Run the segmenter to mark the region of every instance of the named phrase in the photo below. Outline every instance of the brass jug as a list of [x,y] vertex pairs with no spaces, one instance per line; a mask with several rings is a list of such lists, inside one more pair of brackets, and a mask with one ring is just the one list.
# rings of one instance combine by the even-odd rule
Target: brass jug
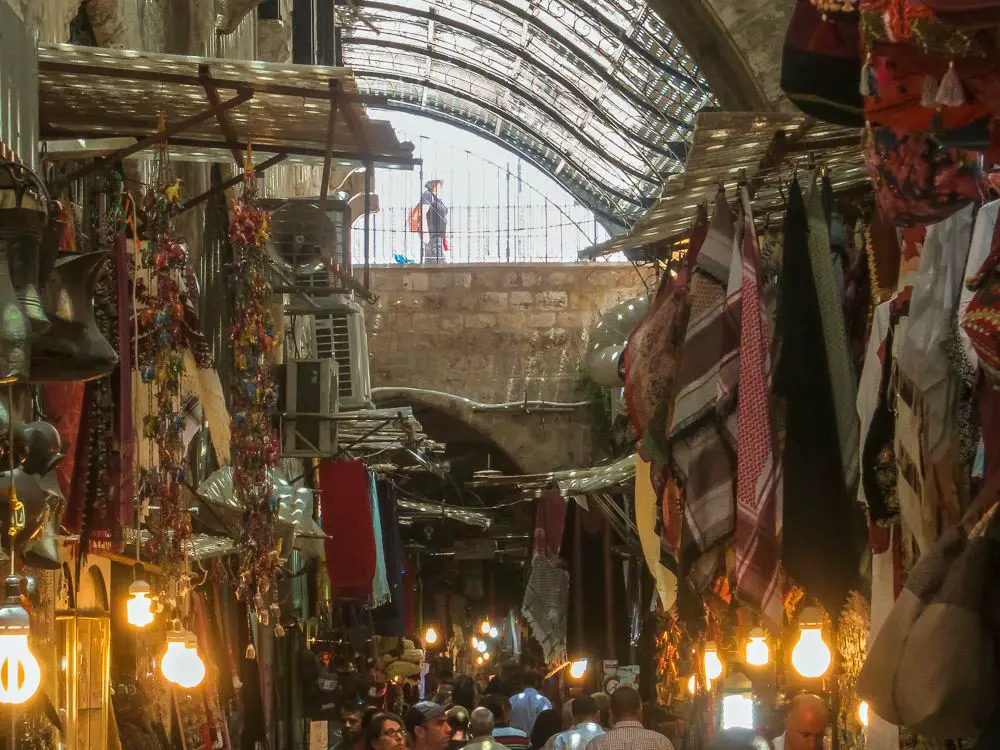
[[118,361],[117,353],[100,331],[95,317],[94,294],[98,278],[110,256],[107,252],[93,252],[59,258],[46,284],[44,294],[45,309],[51,322],[50,328],[32,342],[30,376],[31,382],[76,381],[87,381],[106,376],[112,372]]

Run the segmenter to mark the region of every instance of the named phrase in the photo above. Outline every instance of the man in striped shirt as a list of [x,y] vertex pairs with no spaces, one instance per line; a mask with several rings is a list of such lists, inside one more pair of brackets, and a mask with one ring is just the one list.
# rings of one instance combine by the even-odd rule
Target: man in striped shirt
[[509,725],[509,700],[506,696],[495,694],[483,696],[480,705],[490,710],[495,720],[495,728],[493,732],[493,738],[510,750],[530,750],[530,741],[527,734],[521,730]]
[[611,709],[613,728],[604,734],[590,740],[586,750],[674,750],[672,743],[663,735],[644,728],[641,722],[642,704],[638,692],[630,686],[618,687],[611,698]]

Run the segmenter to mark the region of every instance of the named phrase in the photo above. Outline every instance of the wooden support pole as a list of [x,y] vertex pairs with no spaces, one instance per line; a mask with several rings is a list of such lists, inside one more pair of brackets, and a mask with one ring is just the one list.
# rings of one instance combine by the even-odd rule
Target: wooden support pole
[[237,169],[242,162],[242,155],[237,146],[239,139],[231,123],[225,110],[221,109],[221,100],[215,83],[212,78],[210,69],[208,64],[203,63],[199,65],[199,77],[209,103],[216,116],[220,129],[226,140],[226,144],[231,151]]
[[329,192],[329,184],[332,168],[336,119],[338,108],[338,86],[336,80],[332,79],[329,82],[329,110],[326,135],[326,149],[324,157],[320,196],[320,205],[324,206]]
[[[212,196],[236,186],[242,182],[245,174],[241,172],[235,176],[184,202],[177,214],[181,214],[206,201]],[[263,172],[267,169],[283,161],[288,157],[284,154],[278,154],[271,157],[255,167],[255,172]]]

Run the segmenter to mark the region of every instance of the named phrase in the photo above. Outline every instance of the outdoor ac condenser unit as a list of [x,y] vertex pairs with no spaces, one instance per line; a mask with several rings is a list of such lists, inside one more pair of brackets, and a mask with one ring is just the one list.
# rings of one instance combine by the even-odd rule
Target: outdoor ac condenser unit
[[340,409],[357,409],[372,408],[367,335],[363,310],[358,304],[343,295],[334,302],[325,302],[322,310],[316,310],[314,314],[312,355],[321,360],[328,359],[335,361],[338,375],[337,394]]
[[315,359],[291,359],[284,366],[284,381],[282,392],[284,411],[281,422],[281,451],[283,456],[298,457],[320,457],[333,455],[337,449],[337,432],[336,421],[328,418],[338,411],[337,363],[332,358]]

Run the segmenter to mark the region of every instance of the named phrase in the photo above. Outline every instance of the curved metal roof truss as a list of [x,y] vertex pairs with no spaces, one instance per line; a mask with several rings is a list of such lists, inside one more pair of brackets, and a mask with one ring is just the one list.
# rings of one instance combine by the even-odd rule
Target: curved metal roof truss
[[361,90],[384,95],[409,111],[424,110],[463,123],[500,141],[543,168],[603,218],[625,226],[658,196],[667,176],[682,169],[675,144],[688,138],[695,113],[716,103],[696,65],[656,13],[641,0],[360,0],[358,10],[344,10],[343,63],[354,70]]

